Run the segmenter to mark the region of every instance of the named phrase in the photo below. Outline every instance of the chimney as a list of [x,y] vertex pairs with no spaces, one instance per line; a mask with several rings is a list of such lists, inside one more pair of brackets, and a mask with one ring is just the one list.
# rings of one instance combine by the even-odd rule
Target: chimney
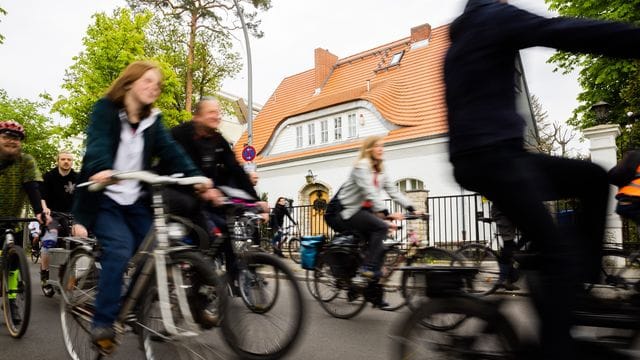
[[431,27],[428,23],[426,24],[421,25],[411,28],[411,42],[413,43],[429,39],[431,35]]
[[327,50],[319,48],[315,48],[315,83],[316,93],[319,93],[322,86],[330,75],[334,65],[338,62],[338,57]]

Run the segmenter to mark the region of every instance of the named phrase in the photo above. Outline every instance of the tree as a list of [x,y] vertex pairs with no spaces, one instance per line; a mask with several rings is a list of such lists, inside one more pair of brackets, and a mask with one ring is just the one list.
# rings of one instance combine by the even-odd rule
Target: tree
[[46,94],[40,95],[40,101],[34,102],[24,99],[19,98],[15,99],[10,98],[5,90],[0,89],[0,120],[13,120],[18,122],[25,127],[26,136],[23,142],[23,151],[34,156],[41,171],[47,171],[54,165],[59,147],[66,147],[69,145],[62,139],[60,127],[52,126],[53,121],[42,114],[49,106],[51,98]]
[[[565,74],[579,68],[579,82],[583,89],[578,98],[581,104],[575,109],[572,117],[568,123],[581,128],[587,128],[598,124],[598,120],[590,109],[591,105],[604,100],[613,106],[607,118],[607,122],[621,125],[625,130],[618,140],[621,149],[640,147],[640,127],[634,125],[634,120],[627,116],[626,112],[640,113],[640,63],[636,60],[622,60],[603,57],[562,52],[557,52],[549,61],[555,63]],[[633,23],[640,23],[640,0],[611,0],[607,1],[589,0],[545,0],[551,9],[564,16],[595,18]]]
[[[195,50],[193,69],[193,94],[197,97],[214,94],[219,90],[222,80],[227,77],[232,76],[240,70],[239,55],[231,50],[233,46],[228,38],[205,32],[198,34]],[[187,36],[179,21],[155,17],[146,31],[149,42],[148,52],[169,65],[180,81],[180,87],[175,89],[172,105],[173,109],[186,115],[182,120],[186,120],[191,114],[186,110],[186,72],[187,67],[186,58],[186,45],[184,40]]]
[[[229,39],[230,31],[242,28],[237,20],[237,12],[236,3],[240,7],[246,21],[246,27],[255,36],[260,38],[263,34],[258,29],[260,22],[257,18],[257,9],[268,10],[271,5],[271,0],[126,0],[133,9],[150,9],[162,15],[163,19],[171,18],[177,20],[186,31],[186,41],[185,84],[185,110],[190,112],[193,100],[194,84],[194,70],[197,59],[198,45],[198,39],[203,33],[221,39]],[[247,5],[251,10],[246,12]]]
[[[115,9],[111,17],[103,13],[93,14],[94,23],[88,27],[87,34],[83,39],[84,50],[72,59],[76,62],[66,71],[62,88],[68,92],[69,96],[60,96],[51,109],[72,120],[66,134],[77,134],[83,132],[87,125],[92,106],[106,91],[110,85],[127,65],[136,60],[154,58],[148,54],[149,43],[144,32],[150,21],[153,14],[147,12],[133,15],[129,9]],[[164,112],[164,118],[168,124],[179,122],[184,116],[181,111],[174,110],[174,93],[180,90],[181,83],[169,64],[161,60],[155,59],[159,63],[164,77],[162,94],[156,103]]]
[[[4,11],[4,9],[0,7],[0,15],[6,15],[7,13],[5,9]],[[5,38],[1,33],[0,36],[0,44],[3,44]]]
[[537,137],[533,136],[531,138],[536,138],[536,142],[529,145],[541,152],[549,155],[553,154],[564,157],[568,156],[570,149],[569,144],[576,138],[577,134],[573,128],[555,121],[549,121],[548,116],[548,112],[543,108],[539,99],[536,95],[532,95],[530,99],[534,118],[538,131]]

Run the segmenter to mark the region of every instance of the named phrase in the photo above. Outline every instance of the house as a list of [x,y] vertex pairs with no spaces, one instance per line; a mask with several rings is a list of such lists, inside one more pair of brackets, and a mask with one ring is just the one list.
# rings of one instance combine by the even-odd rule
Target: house
[[[428,23],[412,28],[408,37],[342,58],[324,49],[315,49],[315,68],[285,78],[270,97],[254,121],[252,146],[256,149],[257,156],[255,160],[261,178],[260,190],[268,193],[269,202],[273,204],[279,195],[294,199],[295,205],[314,205],[306,225],[316,227],[324,205],[347,178],[362,140],[371,135],[383,135],[385,140],[385,160],[386,172],[397,181],[398,186],[412,197],[416,204],[423,204],[427,196],[459,195],[465,193],[454,180],[448,157],[447,116],[443,78],[443,61],[449,42],[448,25],[432,29]],[[520,71],[517,87],[521,112],[530,126],[534,124],[524,74]],[[239,156],[248,136],[244,133],[235,148]]]

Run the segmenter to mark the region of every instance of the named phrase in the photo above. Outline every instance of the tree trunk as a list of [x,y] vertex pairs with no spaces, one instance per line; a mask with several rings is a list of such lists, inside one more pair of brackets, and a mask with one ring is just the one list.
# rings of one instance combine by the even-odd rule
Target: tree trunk
[[191,112],[192,105],[193,83],[193,67],[195,47],[196,38],[197,14],[192,11],[191,18],[189,40],[188,44],[187,63],[186,73],[185,90],[185,109],[187,112]]

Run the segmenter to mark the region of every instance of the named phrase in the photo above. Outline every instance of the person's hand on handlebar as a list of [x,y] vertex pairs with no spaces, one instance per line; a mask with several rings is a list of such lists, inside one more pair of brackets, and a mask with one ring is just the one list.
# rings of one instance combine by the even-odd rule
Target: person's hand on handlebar
[[43,211],[42,213],[36,214],[36,218],[39,223],[44,225],[47,226],[51,223],[51,217]]
[[219,206],[224,204],[225,198],[224,194],[219,190],[214,188],[210,188],[205,191],[200,193],[200,197],[204,200],[210,202],[215,206]]
[[71,229],[71,234],[72,236],[81,237],[86,237],[88,236],[88,232],[86,228],[82,225],[77,223],[73,225]]
[[108,169],[96,173],[90,177],[89,178],[90,181],[100,184],[107,185],[113,184],[117,182],[112,179],[113,171],[114,170]]
[[385,217],[387,218],[385,219],[390,220],[395,220],[400,221],[398,220],[403,220],[405,216],[404,215],[403,213],[391,213]]

